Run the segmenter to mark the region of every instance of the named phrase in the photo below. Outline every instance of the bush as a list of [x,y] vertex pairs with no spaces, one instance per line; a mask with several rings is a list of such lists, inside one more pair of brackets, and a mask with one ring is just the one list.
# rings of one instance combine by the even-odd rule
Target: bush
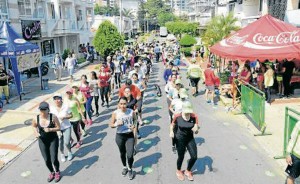
[[192,48],[190,47],[184,47],[180,49],[181,52],[187,57],[188,57],[192,56],[192,52],[191,54]]
[[228,84],[229,82],[229,78],[231,73],[228,71],[227,71],[223,73],[220,73],[220,83],[223,84]]
[[195,45],[195,50],[199,52],[201,48],[201,45]]
[[77,61],[78,63],[76,64],[80,64],[86,61],[86,59],[84,58],[81,58],[77,59]]
[[185,35],[181,38],[179,44],[180,42],[180,46],[187,47],[189,47],[197,43],[196,39],[195,38],[191,36],[186,34],[187,35]]
[[63,51],[62,58],[63,60],[67,60],[65,59],[69,56],[67,55],[71,53],[72,52],[68,49],[66,49]]

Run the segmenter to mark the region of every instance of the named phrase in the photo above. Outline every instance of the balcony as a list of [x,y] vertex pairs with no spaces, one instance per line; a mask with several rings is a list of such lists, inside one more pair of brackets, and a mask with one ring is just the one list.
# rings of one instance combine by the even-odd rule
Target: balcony
[[53,32],[55,35],[71,33],[76,33],[76,22],[75,20],[65,19],[59,19],[61,20],[57,20],[57,24],[55,30],[54,28]]

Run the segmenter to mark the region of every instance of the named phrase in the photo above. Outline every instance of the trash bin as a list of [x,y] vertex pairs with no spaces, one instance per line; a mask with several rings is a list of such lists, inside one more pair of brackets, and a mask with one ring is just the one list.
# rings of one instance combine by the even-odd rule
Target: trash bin
[[42,84],[43,90],[49,90],[49,86],[48,83],[49,79],[42,79]]

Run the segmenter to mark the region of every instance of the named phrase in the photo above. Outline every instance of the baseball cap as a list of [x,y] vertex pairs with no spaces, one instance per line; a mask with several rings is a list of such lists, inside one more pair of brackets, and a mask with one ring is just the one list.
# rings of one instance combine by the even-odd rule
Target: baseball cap
[[135,62],[134,67],[140,67],[140,64],[136,63]]
[[179,91],[180,98],[188,98],[188,94],[186,89],[185,88],[181,88]]
[[39,105],[39,110],[45,110],[49,109],[49,104],[46,102],[41,102]]
[[193,108],[191,102],[187,101],[188,102],[184,102],[182,105],[182,112],[185,113],[193,113]]
[[67,93],[73,94],[73,89],[70,88],[66,90],[66,94]]
[[57,93],[53,95],[53,99],[56,99],[54,98],[58,97],[62,99],[62,95],[59,93]]
[[132,80],[131,79],[127,79],[125,83],[127,85],[132,85]]
[[176,79],[175,84],[182,84],[182,83],[181,79]]

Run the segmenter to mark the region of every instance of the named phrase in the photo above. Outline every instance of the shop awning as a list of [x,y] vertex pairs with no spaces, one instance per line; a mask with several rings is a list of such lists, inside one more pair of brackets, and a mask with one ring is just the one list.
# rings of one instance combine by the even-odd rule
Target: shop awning
[[265,15],[256,21],[250,24],[244,28],[236,32],[228,38],[224,39],[210,48],[211,52],[224,58],[245,60],[248,59],[253,60],[258,59],[263,60],[268,59],[272,60],[279,59],[279,60],[286,59],[300,58],[300,29],[295,27],[290,24],[284,22],[269,15]]

